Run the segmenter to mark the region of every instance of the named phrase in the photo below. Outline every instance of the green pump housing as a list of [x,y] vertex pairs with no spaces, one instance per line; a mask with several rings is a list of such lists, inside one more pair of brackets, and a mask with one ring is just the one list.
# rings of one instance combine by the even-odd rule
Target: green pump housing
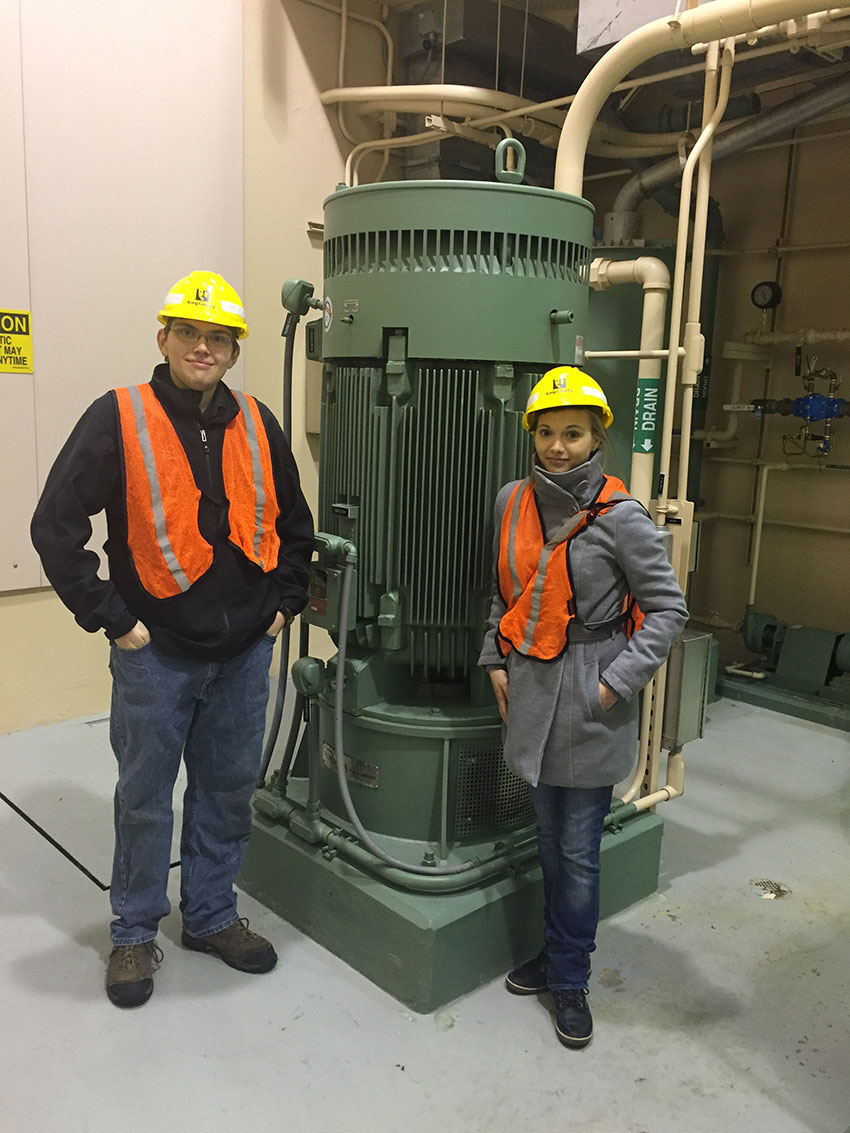
[[[255,829],[240,883],[409,1005],[425,1011],[478,984],[539,943],[541,890],[529,790],[502,763],[502,728],[488,676],[477,665],[493,589],[493,503],[500,487],[529,470],[530,442],[520,423],[531,386],[553,365],[580,360],[587,321],[593,211],[586,200],[501,179],[493,183],[446,181],[387,183],[339,189],[325,201],[323,318],[308,325],[308,353],[323,362],[317,555],[305,618],[337,640],[347,634],[342,694],[344,754],[336,750],[334,711],[340,677],[335,659],[306,678],[313,754],[304,740],[287,784],[272,779],[256,796]],[[629,869],[635,846],[622,836],[602,909],[609,912],[656,888],[661,820],[649,813],[639,817],[651,841],[651,880],[636,894]],[[473,861],[469,873],[424,877],[382,864],[357,843],[338,781],[340,756],[354,809],[374,842],[405,864],[440,868]],[[341,611],[344,558],[356,559],[350,609]],[[631,449],[632,412],[611,429],[623,431],[622,451]]]

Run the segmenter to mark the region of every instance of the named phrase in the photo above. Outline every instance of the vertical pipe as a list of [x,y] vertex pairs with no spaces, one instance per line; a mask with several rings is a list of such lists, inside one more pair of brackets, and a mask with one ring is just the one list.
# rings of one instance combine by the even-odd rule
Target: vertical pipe
[[[713,74],[707,65],[703,114],[703,132],[710,136],[700,157],[692,241],[691,271],[686,326],[686,348],[698,350],[702,354],[699,320],[703,281],[713,134],[725,111],[729,95],[731,73],[734,57],[734,40],[723,47],[722,78],[719,95],[715,105],[716,75],[716,54]],[[683,367],[683,396],[677,496],[680,500],[687,498],[693,395],[698,371],[702,368],[702,359],[686,355]]]
[[[597,259],[591,264],[590,285],[594,290],[605,290],[614,285],[641,283],[643,289],[643,301],[640,346],[641,352],[661,349],[664,341],[667,295],[670,288],[670,274],[664,262],[654,257],[641,256],[633,260],[617,260]],[[629,487],[630,493],[648,508],[652,495],[652,475],[654,464],[654,445],[649,452],[633,452]],[[662,359],[642,358],[639,363],[638,382],[649,380],[660,384]]]
[[671,323],[669,340],[658,498],[656,510],[656,522],[660,527],[665,525],[669,493],[668,486],[672,446],[672,437],[678,370],[678,350],[681,331],[685,264],[690,216],[691,190],[695,166],[705,147],[709,143],[726,104],[731,78],[732,52],[724,50],[721,78],[721,92],[717,107],[709,125],[700,135],[687,160],[682,177],[671,310]]
[[[661,348],[663,344],[668,284],[652,290],[645,285],[643,305],[640,347],[641,351]],[[629,492],[647,508],[653,494],[652,476],[654,464],[654,445],[653,451],[646,453],[633,452]],[[639,364],[637,381],[654,380],[660,382],[662,364],[660,359],[641,358]]]
[[627,803],[638,793],[645,775],[648,762],[650,734],[653,712],[653,701],[655,694],[655,676],[642,691],[642,708],[639,741],[639,754],[637,766],[630,786],[621,797],[622,802]]
[[767,483],[767,476],[771,470],[788,471],[789,465],[784,462],[770,462],[760,465],[758,481],[758,493],[753,534],[753,543],[748,602],[750,606],[754,605],[757,581],[763,525]]

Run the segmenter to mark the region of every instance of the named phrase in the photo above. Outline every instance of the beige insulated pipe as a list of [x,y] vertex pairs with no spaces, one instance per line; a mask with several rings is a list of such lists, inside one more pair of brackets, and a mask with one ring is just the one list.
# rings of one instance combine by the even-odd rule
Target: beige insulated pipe
[[[713,137],[725,112],[730,92],[731,70],[735,42],[724,46],[724,64],[719,92],[717,88],[717,44],[710,44],[708,50],[703,105],[703,123],[698,145],[707,139],[699,159],[693,229],[689,290],[685,328],[686,355],[682,378],[683,387],[677,496],[681,500],[687,497],[694,389],[704,360],[704,343],[699,320],[702,295]],[[685,179],[683,175],[680,209],[690,210],[691,191],[689,183],[685,197]],[[687,222],[684,226],[684,244],[687,245]]]
[[[821,10],[823,5],[811,0],[713,0],[676,16],[655,20],[636,30],[610,49],[594,67],[582,84],[567,114],[558,148],[554,184],[555,190],[581,196],[585,157],[592,128],[605,102],[615,86],[639,65],[659,54],[750,32],[787,20],[798,19]],[[833,16],[848,9],[830,10]]]
[[[682,174],[671,309],[669,343],[670,349],[667,368],[659,473],[659,488],[656,506],[656,523],[662,527],[666,522],[666,515],[675,505],[668,503],[670,466],[672,451],[672,436],[678,377],[678,351],[681,328],[692,182],[696,165],[701,164],[702,156],[712,137],[716,125],[724,113],[729,94],[733,53],[728,45],[723,51],[719,96],[710,122],[701,133],[688,157]],[[685,371],[695,382],[697,373],[702,367],[703,343],[698,322],[687,322],[685,328]],[[690,441],[690,415],[683,412],[681,449],[685,451]],[[693,255],[696,260],[696,232],[700,222],[696,217]],[[708,197],[707,189],[702,200],[703,212],[707,209]],[[702,260],[699,259],[699,283],[701,289]],[[703,248],[705,237],[704,222],[702,228]],[[707,60],[707,75],[712,64]]]
[[748,601],[749,606],[754,605],[757,585],[766,496],[767,492],[767,479],[770,471],[787,471],[790,466],[787,462],[765,462],[760,466],[758,479],[756,513],[753,534],[753,542]]
[[[640,348],[638,379],[660,379],[663,358],[667,358],[667,352],[662,350],[666,317],[667,294],[670,289],[670,277],[668,267],[657,257],[641,256],[631,260],[613,260],[601,258],[592,261],[590,269],[590,286],[595,290],[607,290],[616,285],[639,284],[643,287],[643,303]],[[622,797],[622,802],[630,802],[641,788],[648,767],[653,703],[658,693],[657,678],[653,679],[642,694],[644,700],[637,767],[630,786]],[[651,500],[654,453],[633,453],[629,489],[631,494],[648,508]],[[657,358],[645,357],[651,351],[657,352]],[[674,796],[666,794],[665,799]]]
[[[651,379],[660,380],[663,354],[667,296],[671,284],[667,266],[657,257],[641,256],[635,259],[619,261],[601,258],[592,261],[590,269],[590,286],[595,290],[607,290],[616,285],[639,284],[643,287],[643,303],[640,348],[639,354],[644,355],[650,351],[659,351],[658,357],[640,357],[638,379]],[[633,453],[629,491],[648,509],[652,494],[652,481],[654,453]]]

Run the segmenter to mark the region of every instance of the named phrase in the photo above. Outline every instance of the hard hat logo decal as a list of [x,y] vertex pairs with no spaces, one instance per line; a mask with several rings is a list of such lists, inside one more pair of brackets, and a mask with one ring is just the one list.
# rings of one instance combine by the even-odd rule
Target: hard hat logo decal
[[208,289],[196,289],[195,297],[197,302],[201,302],[206,304],[210,301]]

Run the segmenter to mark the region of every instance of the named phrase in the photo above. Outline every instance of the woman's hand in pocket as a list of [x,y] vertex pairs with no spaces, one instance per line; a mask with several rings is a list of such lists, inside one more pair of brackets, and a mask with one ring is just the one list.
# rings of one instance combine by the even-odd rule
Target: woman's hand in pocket
[[506,669],[494,668],[489,671],[489,676],[491,680],[496,698],[501,718],[506,725],[508,720],[509,679]]
[[607,711],[615,705],[619,698],[604,682],[599,681],[599,697],[602,707]]

